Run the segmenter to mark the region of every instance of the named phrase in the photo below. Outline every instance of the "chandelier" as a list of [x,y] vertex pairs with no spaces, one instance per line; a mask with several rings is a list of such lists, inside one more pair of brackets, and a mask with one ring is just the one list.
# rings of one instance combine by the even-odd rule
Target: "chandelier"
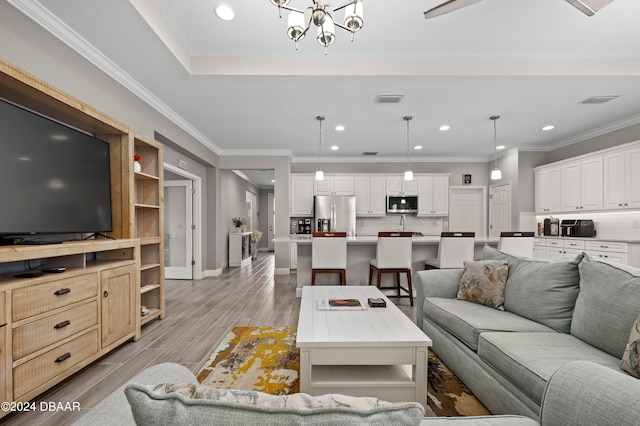
[[[362,0],[351,0],[347,3],[339,7],[333,8],[328,4],[322,4],[321,1],[312,0],[313,4],[305,9],[311,12],[307,21],[305,18],[305,10],[297,9],[289,6],[290,0],[270,0],[272,4],[278,7],[280,16],[282,19],[282,9],[290,11],[288,18],[288,24],[287,35],[295,42],[296,50],[298,50],[298,42],[303,39],[313,24],[317,29],[317,40],[320,45],[324,46],[325,56],[327,53],[327,49],[335,40],[335,27],[341,28],[351,33],[351,41],[353,41],[355,32],[359,31],[363,25],[363,9]],[[343,24],[336,23],[332,14],[345,8],[345,14]]]

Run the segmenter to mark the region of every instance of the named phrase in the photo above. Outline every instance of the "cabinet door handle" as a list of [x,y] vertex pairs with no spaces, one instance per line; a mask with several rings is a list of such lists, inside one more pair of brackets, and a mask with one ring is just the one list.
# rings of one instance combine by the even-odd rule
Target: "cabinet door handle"
[[72,292],[70,288],[62,288],[64,289],[60,289],[54,292],[54,295],[59,296]]
[[59,323],[54,326],[54,329],[60,329],[70,325],[71,324],[69,320],[65,320],[65,321]]
[[54,362],[59,363],[60,363],[66,360],[71,357],[71,354],[68,352],[64,354],[57,358],[56,358]]
[[106,289],[103,293],[103,295],[105,298],[109,296],[108,292]]

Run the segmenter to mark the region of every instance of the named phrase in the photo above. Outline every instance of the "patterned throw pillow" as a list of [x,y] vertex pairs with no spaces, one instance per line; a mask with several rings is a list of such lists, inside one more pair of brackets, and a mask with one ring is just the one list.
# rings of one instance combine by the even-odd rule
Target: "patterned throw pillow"
[[637,378],[640,378],[640,317],[638,317],[633,326],[630,335],[628,344],[623,355],[620,368]]
[[508,261],[504,260],[485,260],[483,261],[464,261],[464,270],[460,282],[456,299],[463,300],[484,305],[493,308],[500,310],[504,310],[504,301],[505,285],[508,273]]

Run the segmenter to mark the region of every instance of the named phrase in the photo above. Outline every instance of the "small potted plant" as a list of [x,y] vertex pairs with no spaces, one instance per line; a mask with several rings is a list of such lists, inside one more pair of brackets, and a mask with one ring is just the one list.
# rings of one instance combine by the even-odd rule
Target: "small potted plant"
[[140,164],[141,159],[140,155],[136,155],[138,154],[134,155],[134,172],[136,173],[140,173],[141,171],[141,162]]
[[232,217],[232,222],[235,228],[236,228],[236,232],[239,232],[239,229],[244,226],[247,222],[245,218],[237,217]]

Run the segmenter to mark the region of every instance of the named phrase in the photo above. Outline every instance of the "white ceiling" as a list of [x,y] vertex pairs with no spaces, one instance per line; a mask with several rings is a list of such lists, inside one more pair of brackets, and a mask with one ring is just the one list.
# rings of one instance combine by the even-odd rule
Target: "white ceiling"
[[[423,11],[439,4],[441,0],[364,1],[364,26],[351,44],[349,33],[336,28],[336,42],[325,55],[311,33],[301,42],[298,52],[286,35],[287,18],[278,19],[278,9],[267,0],[117,0],[8,0],[122,82],[218,154],[290,154],[295,161],[317,161],[318,149],[318,115],[327,116],[323,126],[323,161],[368,160],[361,152],[374,151],[388,161],[406,160],[406,124],[402,117],[411,114],[411,145],[424,145],[424,150],[411,152],[412,161],[483,160],[493,157],[493,128],[489,116],[498,114],[498,144],[530,150],[550,150],[640,121],[640,0],[616,0],[589,18],[563,0],[486,0],[446,15],[425,21]],[[233,7],[236,20],[225,23],[214,16],[213,8],[222,2]],[[600,105],[586,105],[579,102],[594,95],[620,95],[616,100]],[[377,94],[403,94],[402,102],[394,105],[373,103]],[[312,0],[292,0],[293,7],[305,8]],[[541,126],[555,124],[555,130],[543,133]],[[443,123],[452,126],[448,133],[437,130]],[[332,130],[339,123],[347,128],[341,133]],[[334,144],[341,148],[337,151],[328,150]]]

